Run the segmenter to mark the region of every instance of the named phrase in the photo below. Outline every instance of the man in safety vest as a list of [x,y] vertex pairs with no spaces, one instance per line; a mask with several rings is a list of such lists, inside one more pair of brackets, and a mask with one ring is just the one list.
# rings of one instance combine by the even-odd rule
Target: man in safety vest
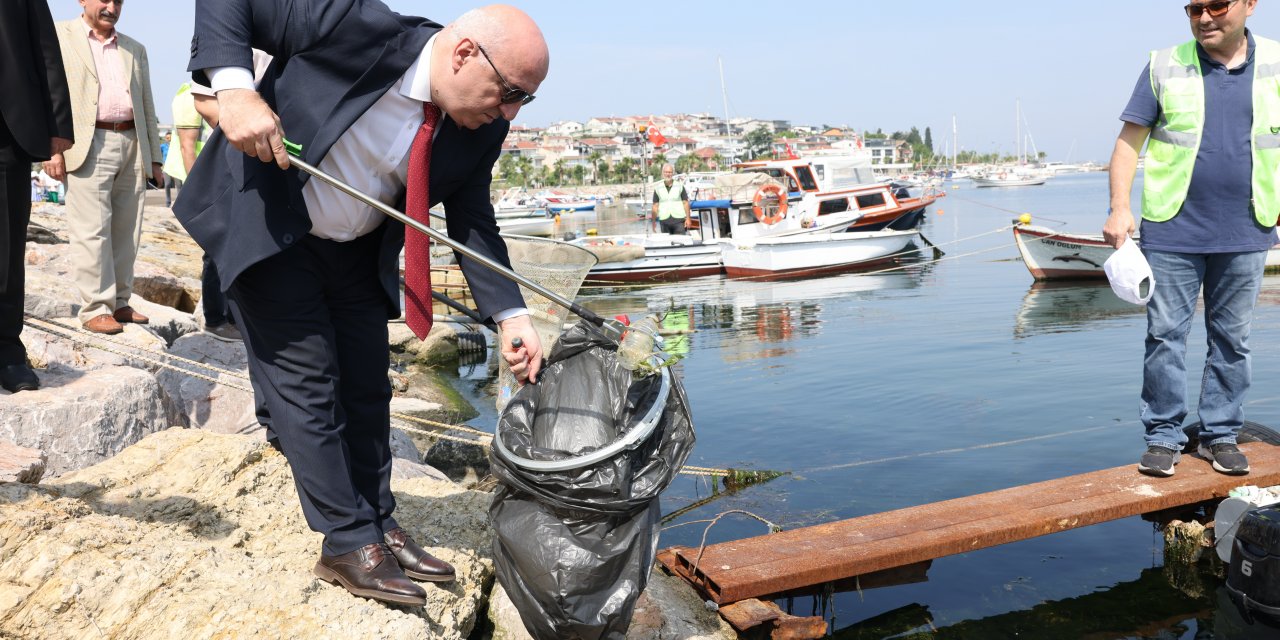
[[654,186],[653,215],[650,219],[651,228],[656,228],[659,223],[663,232],[669,234],[681,234],[686,233],[691,215],[688,195],[683,183],[674,182],[674,166],[668,163],[663,165],[661,172],[663,180]]
[[1280,206],[1277,172],[1280,168],[1280,43],[1254,35],[1244,27],[1258,0],[1197,0],[1185,6],[1194,40],[1153,53],[1121,118],[1124,123],[1110,162],[1111,213],[1103,229],[1106,240],[1118,249],[1135,230],[1130,194],[1140,148],[1148,141],[1143,184],[1141,248],[1152,270],[1154,291],[1147,309],[1148,321],[1140,411],[1147,447],[1138,470],[1149,475],[1170,477],[1188,438],[1181,425],[1187,413],[1185,356],[1187,336],[1202,288],[1209,343],[1198,410],[1201,423],[1198,452],[1219,472],[1232,475],[1249,473],[1248,461],[1235,445],[1244,420],[1242,405],[1251,377],[1248,337],[1268,249],[1277,243],[1275,228]]

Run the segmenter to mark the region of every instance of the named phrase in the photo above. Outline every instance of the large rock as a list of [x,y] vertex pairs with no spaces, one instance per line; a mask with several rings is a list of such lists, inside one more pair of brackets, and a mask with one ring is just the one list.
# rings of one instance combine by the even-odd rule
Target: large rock
[[[112,335],[103,335],[80,331],[81,323],[76,318],[64,317],[39,321],[24,329],[20,337],[34,367],[63,367],[84,370],[118,366],[135,366],[154,371],[160,368],[155,362],[164,360],[166,341],[140,324],[125,323],[123,333]],[[46,331],[46,325],[51,325],[50,331]]]
[[200,332],[200,326],[195,315],[165,305],[154,303],[139,296],[134,296],[131,302],[132,308],[149,317],[149,323],[141,326],[165,341],[166,345],[170,345],[183,336]]
[[458,356],[458,333],[454,325],[444,322],[434,323],[428,335],[419,340],[404,323],[396,322],[388,325],[390,347],[394,358],[422,365],[435,365],[456,360]]
[[184,281],[160,265],[147,261],[138,260],[135,265],[135,271],[133,285],[134,294],[158,304],[168,306],[184,312],[190,313],[194,311],[200,294],[188,290]]
[[247,375],[247,355],[243,342],[225,342],[203,333],[195,333],[178,338],[169,349],[170,354],[212,367],[206,368],[187,363],[175,362],[182,370],[161,369],[156,376],[163,393],[165,410],[172,424],[229,434],[235,433],[248,434],[262,430],[255,413],[254,398]]
[[149,372],[129,367],[106,367],[89,371],[81,371],[66,369],[36,370],[41,382],[40,390],[17,393],[4,399],[4,410],[0,412],[0,437],[22,446],[39,449],[48,456],[48,472],[55,475],[92,465],[111,457],[150,434],[167,427],[156,380]]
[[78,295],[74,287],[67,255],[69,248],[67,244],[47,245],[28,242],[26,246],[25,261],[26,276],[24,286],[24,310],[27,315],[45,319],[74,316],[79,308]]
[[37,483],[43,475],[46,469],[47,461],[46,456],[39,450],[25,447],[21,447],[4,440],[0,440],[0,483],[9,482]]
[[471,634],[493,574],[486,517],[489,496],[433,480],[417,479],[392,483],[398,502],[396,517],[428,550],[456,566],[457,583],[425,586],[429,600],[424,608],[389,606],[355,596],[315,578],[311,571],[319,551],[320,537],[306,528],[286,460],[264,443],[244,436],[217,435],[197,430],[172,429],[154,435],[107,462],[39,485],[0,484],[0,637],[37,638],[105,637],[110,638],[432,638],[460,640]]

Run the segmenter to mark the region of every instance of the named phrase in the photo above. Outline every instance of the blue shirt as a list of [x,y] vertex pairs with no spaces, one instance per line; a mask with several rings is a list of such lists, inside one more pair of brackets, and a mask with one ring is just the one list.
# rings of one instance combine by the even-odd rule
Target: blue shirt
[[[1252,177],[1251,131],[1253,118],[1254,39],[1247,31],[1248,45],[1247,59],[1241,66],[1230,70],[1212,59],[1200,45],[1196,45],[1203,76],[1205,100],[1205,124],[1186,199],[1177,215],[1163,223],[1142,219],[1140,234],[1143,247],[1162,251],[1184,253],[1228,253],[1267,250],[1277,243],[1275,228],[1258,225],[1251,208]],[[1149,63],[1141,75],[1120,120],[1151,128],[1159,121],[1160,109],[1152,89]]]

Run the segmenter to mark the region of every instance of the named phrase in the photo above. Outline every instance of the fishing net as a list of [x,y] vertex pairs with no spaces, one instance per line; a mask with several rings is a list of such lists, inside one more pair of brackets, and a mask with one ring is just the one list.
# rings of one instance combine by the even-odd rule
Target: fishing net
[[[568,300],[574,300],[587,273],[599,262],[593,253],[581,247],[554,240],[521,236],[504,235],[510,261],[515,272]],[[550,354],[565,325],[570,321],[567,309],[523,286],[519,286],[526,305],[530,312],[533,324],[540,337],[544,354]],[[503,358],[498,357],[499,375],[497,383],[497,409],[501,412],[518,386]]]

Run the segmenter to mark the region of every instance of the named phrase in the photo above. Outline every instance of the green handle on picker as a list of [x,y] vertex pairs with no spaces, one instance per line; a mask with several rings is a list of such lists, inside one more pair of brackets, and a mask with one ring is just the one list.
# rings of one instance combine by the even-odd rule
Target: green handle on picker
[[576,303],[557,294],[464,245],[453,240],[446,235],[365,194],[302,160],[302,146],[285,139],[284,146],[294,167],[349,195],[363,203],[449,247],[501,275],[563,307],[598,327],[611,340],[618,341],[626,328],[621,322],[605,318]]

